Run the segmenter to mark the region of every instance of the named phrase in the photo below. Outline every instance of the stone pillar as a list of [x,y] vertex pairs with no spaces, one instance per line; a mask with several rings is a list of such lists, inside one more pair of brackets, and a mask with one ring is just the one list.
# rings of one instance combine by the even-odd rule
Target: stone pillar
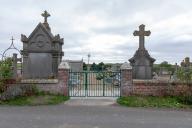
[[132,94],[133,92],[133,85],[132,72],[132,68],[128,63],[124,63],[121,67],[121,96],[128,96]]
[[59,66],[58,70],[58,74],[59,86],[61,86],[63,90],[63,95],[65,96],[69,96],[68,91],[68,90],[69,75],[71,75],[69,73],[70,69],[68,64],[65,62],[61,62],[61,64]]
[[13,65],[13,79],[16,79],[17,77],[17,62],[18,58],[17,60],[17,54],[15,52],[13,55],[12,61],[13,59],[12,67]]

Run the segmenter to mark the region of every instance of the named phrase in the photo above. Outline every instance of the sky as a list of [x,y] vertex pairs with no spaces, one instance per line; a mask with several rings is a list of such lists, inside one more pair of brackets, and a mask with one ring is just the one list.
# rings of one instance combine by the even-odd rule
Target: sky
[[[22,49],[21,34],[29,35],[35,28],[39,22],[43,22],[43,18],[40,14],[46,9],[52,16],[48,18],[48,22],[54,35],[58,34],[65,39],[63,47],[64,55],[63,59],[78,60],[83,59],[86,63],[88,53],[91,53],[90,62],[120,63],[128,62],[138,48],[139,42],[139,38],[133,36],[133,32],[138,29],[138,25],[145,24],[146,26],[145,30],[150,30],[152,34],[148,37],[145,37],[145,46],[151,56],[156,59],[156,63],[160,63],[164,61],[167,61],[172,64],[179,63],[186,57],[192,57],[192,7],[191,9],[192,0],[15,0],[0,0],[0,53],[2,54],[5,49],[8,48],[11,43],[11,37],[14,36],[14,43],[17,48],[21,50]],[[7,55],[13,51],[9,50]]]

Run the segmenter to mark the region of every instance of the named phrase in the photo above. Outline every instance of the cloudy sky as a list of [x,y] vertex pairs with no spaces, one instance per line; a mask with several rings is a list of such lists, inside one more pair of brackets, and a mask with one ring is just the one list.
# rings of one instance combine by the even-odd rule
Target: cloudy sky
[[111,62],[118,63],[128,61],[128,59],[132,57],[138,47],[138,37],[133,37],[133,31],[138,29],[139,24],[146,24],[146,30],[151,30],[151,36],[146,38],[145,46],[148,50],[151,56],[155,58],[157,64],[163,61],[167,61],[174,64],[175,62],[179,63],[187,56],[192,58],[192,0],[15,0],[0,0],[0,54],[11,44],[11,36],[15,37],[15,45],[18,49],[22,49],[22,44],[20,40],[20,35],[23,34],[29,36],[39,22],[43,22],[43,19],[40,14],[46,9],[51,15],[48,21],[54,35],[58,34],[62,37],[64,37],[65,42],[63,48],[65,54],[64,59],[75,59],[79,60],[83,58],[87,62],[87,54],[91,53],[91,62]]

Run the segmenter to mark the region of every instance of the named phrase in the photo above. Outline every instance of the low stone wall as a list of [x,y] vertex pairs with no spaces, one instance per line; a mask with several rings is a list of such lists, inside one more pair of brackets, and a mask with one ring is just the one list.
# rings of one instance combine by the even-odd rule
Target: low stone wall
[[59,69],[58,74],[58,80],[51,80],[53,81],[45,80],[48,82],[43,81],[35,83],[33,81],[33,85],[35,85],[39,91],[48,92],[54,94],[60,94],[66,96],[68,96],[68,86],[69,74],[69,70],[67,69]]
[[47,92],[53,94],[58,94],[66,96],[68,96],[68,93],[67,86],[63,86],[63,83],[59,82],[58,84],[37,84],[35,85],[39,91]]
[[37,79],[33,80],[27,79],[21,81],[21,83],[11,84],[9,84],[7,89],[6,90],[6,91],[1,94],[0,95],[0,100],[6,100],[11,99],[17,96],[22,96],[26,94],[24,93],[30,93],[30,90],[31,92],[33,88],[35,88],[39,91],[41,91],[53,94],[58,94],[66,96],[68,96],[68,86],[69,74],[69,70],[67,69],[62,69],[64,68],[60,69],[59,68],[58,75],[58,79]]
[[147,81],[141,81],[133,80],[132,90],[131,95],[143,95],[147,96],[145,95],[156,96],[171,96],[188,94],[192,94],[192,85],[188,85],[181,83],[173,83],[163,82]]

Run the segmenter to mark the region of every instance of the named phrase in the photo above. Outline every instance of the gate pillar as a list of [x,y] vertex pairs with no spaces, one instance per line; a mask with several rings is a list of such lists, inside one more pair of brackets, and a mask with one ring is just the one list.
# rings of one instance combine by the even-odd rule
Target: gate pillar
[[128,96],[132,94],[133,90],[133,85],[132,72],[132,68],[128,63],[124,63],[121,67],[121,96]]
[[69,96],[68,86],[69,78],[69,74],[70,68],[68,64],[69,63],[63,62],[62,61],[58,68],[58,77],[60,86],[62,86],[63,92],[64,97],[65,96]]

